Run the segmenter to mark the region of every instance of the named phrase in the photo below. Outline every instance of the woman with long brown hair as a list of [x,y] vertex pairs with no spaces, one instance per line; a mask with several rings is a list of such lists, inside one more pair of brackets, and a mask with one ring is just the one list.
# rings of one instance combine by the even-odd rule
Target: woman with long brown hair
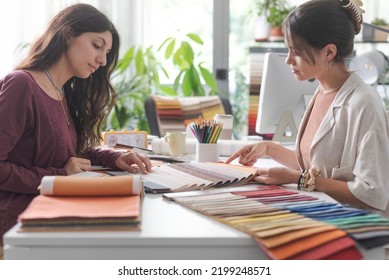
[[38,193],[37,189],[43,176],[48,175],[69,175],[90,169],[92,165],[101,165],[133,172],[139,169],[144,173],[151,172],[151,164],[148,159],[136,153],[124,153],[96,148],[100,141],[100,127],[115,102],[115,92],[110,82],[110,77],[118,61],[119,45],[119,36],[113,24],[105,15],[92,6],[85,4],[76,4],[66,8],[53,18],[46,30],[32,45],[29,54],[15,69],[0,81],[0,237],[16,223],[17,217]]

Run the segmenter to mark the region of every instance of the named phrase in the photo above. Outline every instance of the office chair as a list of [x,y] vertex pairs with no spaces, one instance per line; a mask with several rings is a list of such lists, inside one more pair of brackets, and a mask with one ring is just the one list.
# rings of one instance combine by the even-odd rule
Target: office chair
[[207,96],[185,97],[150,96],[145,101],[145,112],[149,125],[151,135],[155,135],[161,138],[168,131],[185,131],[187,125],[201,116],[203,118],[212,120],[215,114],[232,114],[232,108],[229,99],[223,96]]

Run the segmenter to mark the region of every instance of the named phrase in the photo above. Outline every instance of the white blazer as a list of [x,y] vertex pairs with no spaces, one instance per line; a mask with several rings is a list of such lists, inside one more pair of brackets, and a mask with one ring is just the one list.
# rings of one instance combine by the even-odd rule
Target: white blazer
[[[352,73],[339,91],[318,129],[313,139],[310,150],[310,154],[312,165],[320,169],[321,176],[347,182],[349,190],[360,200],[369,205],[385,212],[389,217],[389,123],[379,94],[370,86],[365,84],[356,73]],[[301,134],[305,128],[316,97],[319,91],[317,91],[311,101],[303,117],[297,137],[296,153],[298,162],[301,168],[304,169],[304,163],[300,149]]]

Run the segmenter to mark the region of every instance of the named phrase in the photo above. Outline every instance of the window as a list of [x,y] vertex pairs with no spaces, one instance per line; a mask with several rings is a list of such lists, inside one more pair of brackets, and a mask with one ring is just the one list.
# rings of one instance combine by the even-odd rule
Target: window
[[[15,51],[21,43],[31,43],[42,31],[52,16],[67,5],[78,2],[89,3],[100,9],[113,21],[121,36],[121,53],[133,45],[154,46],[155,51],[167,37],[191,33],[195,33],[203,39],[204,45],[197,50],[208,69],[221,68],[229,68],[229,92],[232,99],[232,105],[236,104],[239,109],[236,113],[236,118],[247,119],[248,108],[241,104],[248,104],[249,62],[249,47],[255,45],[254,36],[254,19],[252,12],[254,0],[111,0],[88,0],[84,1],[70,0],[15,0],[11,1],[0,1],[0,9],[2,13],[0,24],[4,27],[2,31],[2,44],[0,44],[0,78],[9,72],[24,54],[25,49],[20,52]],[[371,22],[374,18],[379,17],[389,20],[386,13],[389,9],[389,2],[382,0],[364,0],[364,18],[366,22]],[[295,6],[306,2],[306,0],[289,0],[290,4]],[[381,45],[383,51],[389,55],[389,47]],[[369,46],[359,46],[362,52]],[[244,128],[240,134],[245,134]]]
[[[153,45],[155,52],[166,38],[173,37],[184,38],[186,33],[194,33],[200,36],[205,45],[201,46],[192,43],[195,53],[199,54],[200,61],[196,61],[199,63],[205,61],[204,67],[208,69],[212,70],[213,34],[213,2],[208,0],[167,0],[163,1],[159,0],[143,0],[141,4],[142,6],[142,31],[141,36],[136,43],[147,47]],[[169,83],[173,83],[176,75],[172,74],[169,80],[162,80],[162,82]],[[174,69],[168,65],[164,65],[169,73],[175,73]],[[160,52],[156,54],[162,59],[164,53]]]

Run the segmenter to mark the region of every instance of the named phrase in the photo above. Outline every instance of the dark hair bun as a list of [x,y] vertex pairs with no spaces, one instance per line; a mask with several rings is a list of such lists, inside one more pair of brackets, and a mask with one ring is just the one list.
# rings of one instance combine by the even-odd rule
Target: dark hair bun
[[358,34],[360,32],[363,19],[362,15],[365,11],[360,7],[364,5],[363,4],[361,0],[339,0],[340,3],[342,7],[346,9],[350,14],[353,21],[354,25],[355,34]]

